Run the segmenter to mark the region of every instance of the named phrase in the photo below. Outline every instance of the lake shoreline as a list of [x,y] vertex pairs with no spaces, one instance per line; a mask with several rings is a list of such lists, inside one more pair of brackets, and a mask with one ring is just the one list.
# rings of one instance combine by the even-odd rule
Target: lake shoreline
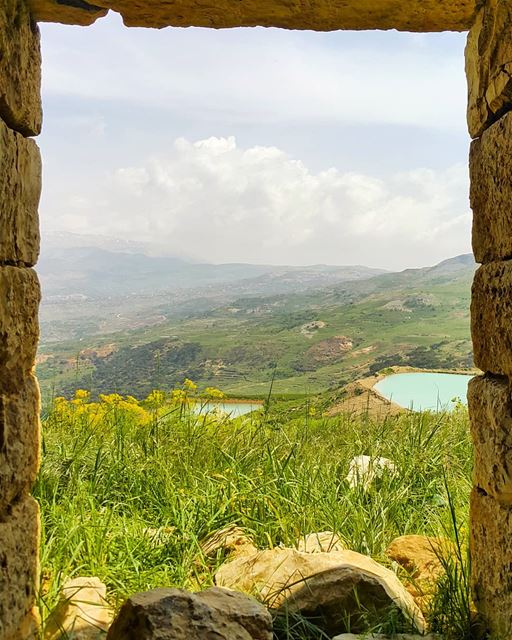
[[387,378],[397,376],[409,374],[431,374],[473,377],[481,373],[478,369],[471,369],[467,370],[457,369],[420,369],[412,367],[400,367],[391,367],[392,370],[384,374],[378,374],[361,382],[365,384],[371,384],[370,391],[384,401],[403,411],[411,412],[415,410],[406,407],[392,400],[383,394],[377,387],[378,384]]
[[483,372],[475,368],[466,370],[460,369],[423,369],[407,366],[393,366],[386,369],[386,373],[379,373],[359,379],[346,385],[345,389],[347,396],[340,402],[333,406],[326,412],[326,416],[333,416],[343,413],[352,413],[356,414],[367,413],[372,416],[395,415],[411,410],[387,398],[374,388],[379,382],[392,375],[411,373],[430,373],[464,375],[477,375]]

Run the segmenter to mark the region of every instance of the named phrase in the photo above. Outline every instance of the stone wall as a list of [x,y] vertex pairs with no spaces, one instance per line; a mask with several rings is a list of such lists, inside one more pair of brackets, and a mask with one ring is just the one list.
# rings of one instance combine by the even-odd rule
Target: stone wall
[[474,486],[471,498],[471,544],[473,589],[477,607],[487,621],[495,637],[506,639],[512,637],[512,323],[512,11],[511,0],[486,0],[469,34],[466,52],[466,67],[469,87],[468,126],[473,140],[470,153],[471,201],[473,212],[473,247],[476,260],[481,264],[474,279],[471,311],[475,364],[486,373],[470,382],[469,400],[472,434],[475,449]]
[[395,29],[406,31],[428,32],[449,30],[456,31],[465,31],[472,25],[477,8],[482,0],[242,0],[115,0],[28,0],[34,16],[40,21],[61,22],[67,24],[90,24],[105,15],[107,9],[119,12],[127,26],[162,28],[167,26],[225,28],[245,26],[259,26],[326,31],[332,30]]
[[39,393],[33,370],[38,337],[37,312],[41,292],[33,268],[39,253],[38,206],[41,184],[41,161],[36,143],[29,137],[37,135],[41,129],[39,20],[86,25],[105,15],[109,8],[120,12],[128,26],[205,26],[213,28],[256,25],[320,30],[343,29],[396,29],[412,31],[470,30],[466,54],[466,66],[469,86],[468,123],[473,140],[470,159],[472,208],[474,212],[473,243],[476,260],[482,264],[474,280],[472,307],[472,328],[476,364],[486,373],[471,382],[469,398],[475,453],[474,489],[471,500],[471,543],[473,563],[473,583],[477,606],[498,638],[512,638],[512,159],[512,4],[511,0],[265,0],[204,0],[153,0],[0,0],[0,640],[23,640],[34,637],[36,618],[33,607],[38,576],[39,509],[29,494],[39,463]]
[[27,136],[37,135],[41,129],[39,31],[24,0],[1,0],[0,5],[0,640],[18,640],[35,637],[37,618],[34,607],[38,573],[39,515],[37,504],[29,494],[39,466],[39,390],[33,372],[38,336],[37,315],[40,295],[37,277],[32,267],[37,261],[39,249],[38,208],[41,185],[41,159],[36,143]]

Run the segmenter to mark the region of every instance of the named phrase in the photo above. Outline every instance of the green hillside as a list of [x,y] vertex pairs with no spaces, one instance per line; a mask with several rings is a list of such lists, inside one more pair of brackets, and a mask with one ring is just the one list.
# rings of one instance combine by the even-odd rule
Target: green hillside
[[233,396],[266,396],[272,380],[274,393],[294,395],[336,389],[351,380],[391,365],[404,364],[420,368],[463,368],[472,366],[469,320],[470,286],[475,266],[471,256],[460,256],[431,268],[382,275],[294,293],[260,296],[240,296],[236,285],[225,303],[208,304],[198,309],[189,301],[189,313],[182,318],[164,314],[160,323],[102,335],[89,335],[80,328],[77,338],[63,342],[43,341],[37,371],[45,397],[55,394],[71,395],[78,386],[96,393],[114,392],[142,397],[155,388],[171,388],[187,377],[205,386],[217,386]]

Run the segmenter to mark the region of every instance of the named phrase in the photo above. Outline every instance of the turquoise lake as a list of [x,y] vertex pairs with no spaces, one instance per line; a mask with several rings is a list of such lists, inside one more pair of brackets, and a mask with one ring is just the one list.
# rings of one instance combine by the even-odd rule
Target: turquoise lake
[[386,398],[405,408],[418,411],[423,410],[450,410],[454,405],[454,401],[460,400],[463,404],[467,404],[467,387],[472,375],[465,375],[438,373],[405,373],[389,375],[374,386],[375,390]]
[[241,416],[262,408],[262,405],[258,403],[251,403],[243,402],[235,403],[207,402],[205,403],[193,405],[193,412],[203,415],[215,411],[220,411],[228,415],[233,418]]

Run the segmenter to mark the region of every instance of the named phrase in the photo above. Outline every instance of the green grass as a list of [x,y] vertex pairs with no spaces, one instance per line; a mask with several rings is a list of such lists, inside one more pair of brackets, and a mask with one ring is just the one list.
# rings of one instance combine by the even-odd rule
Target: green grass
[[[131,593],[159,586],[177,586],[195,590],[211,585],[215,566],[201,556],[199,544],[204,537],[232,522],[248,529],[260,548],[291,544],[308,532],[331,530],[339,534],[348,548],[367,554],[389,566],[384,550],[395,537],[406,534],[454,535],[454,524],[460,541],[466,538],[472,456],[466,408],[458,407],[452,414],[406,414],[376,422],[366,416],[312,417],[308,402],[293,420],[284,410],[232,420],[210,417],[198,419],[177,405],[148,403],[136,405],[112,399],[100,403],[62,402],[43,419],[43,463],[35,491],[41,505],[43,521],[41,610],[44,618],[55,604],[63,580],[79,575],[96,575],[106,582],[114,607]],[[345,479],[350,459],[361,454],[391,458],[399,470],[395,476],[386,476],[368,492],[350,489]],[[148,527],[170,531],[157,544],[143,531]],[[438,615],[437,625],[449,639],[452,622]],[[308,637],[303,630],[294,634],[279,637]]]

